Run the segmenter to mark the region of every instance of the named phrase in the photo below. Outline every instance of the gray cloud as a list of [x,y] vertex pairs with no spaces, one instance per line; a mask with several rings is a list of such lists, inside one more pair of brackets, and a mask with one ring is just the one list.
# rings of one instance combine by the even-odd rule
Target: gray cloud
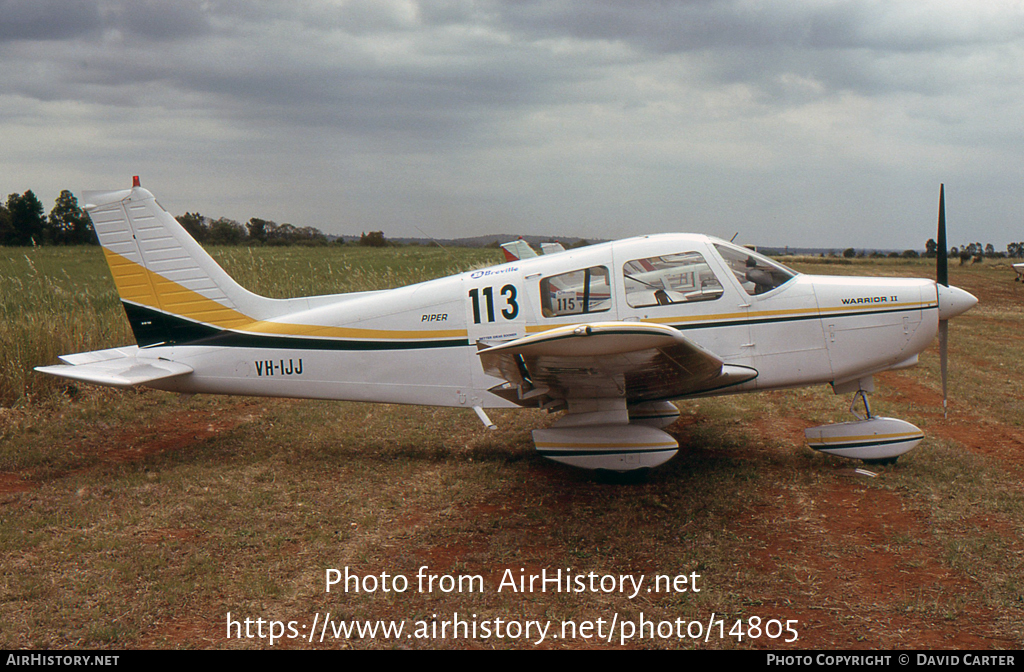
[[0,0],[0,134],[24,139],[25,149],[8,156],[30,157],[29,143],[53,148],[46,166],[27,158],[0,160],[1,173],[45,174],[62,152],[68,172],[85,173],[80,162],[101,155],[144,163],[155,146],[189,166],[176,171],[170,161],[154,164],[216,207],[228,190],[193,184],[193,170],[238,174],[232,198],[259,203],[293,172],[330,186],[329,197],[311,185],[304,198],[280,194],[295,212],[288,219],[315,224],[342,206],[368,228],[406,228],[426,216],[439,228],[470,233],[482,226],[588,228],[590,237],[620,235],[625,221],[642,221],[648,230],[700,226],[730,236],[737,221],[773,219],[806,240],[848,234],[854,221],[878,241],[895,236],[893,223],[909,214],[895,199],[858,199],[859,216],[844,207],[835,233],[821,229],[840,190],[867,194],[910,189],[958,174],[989,217],[996,191],[1021,176],[1017,158],[1023,149],[1019,111],[1024,17],[1016,4],[953,2],[842,2],[604,1],[382,0],[263,2],[228,0],[200,2]]

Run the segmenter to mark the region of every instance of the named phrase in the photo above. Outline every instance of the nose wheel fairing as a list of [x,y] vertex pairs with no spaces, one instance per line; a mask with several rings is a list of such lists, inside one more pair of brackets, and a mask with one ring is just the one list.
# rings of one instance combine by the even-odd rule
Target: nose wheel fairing
[[[805,430],[805,437],[808,444],[814,450],[843,457],[874,463],[884,463],[895,462],[896,458],[917,446],[924,437],[923,431],[911,423],[898,419],[871,415],[867,394],[862,388],[856,392],[850,411],[859,420],[813,427]],[[861,415],[856,409],[858,399],[863,401],[865,414]]]

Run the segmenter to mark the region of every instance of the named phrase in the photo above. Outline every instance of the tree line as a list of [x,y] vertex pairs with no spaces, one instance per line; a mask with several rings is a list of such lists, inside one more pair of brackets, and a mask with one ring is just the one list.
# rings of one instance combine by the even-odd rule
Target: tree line
[[[76,198],[69,190],[62,190],[49,214],[45,215],[43,205],[32,191],[28,190],[22,194],[10,194],[5,204],[0,204],[0,246],[65,245],[94,245],[98,243],[86,213],[79,206]],[[315,227],[299,227],[286,223],[282,224],[254,217],[244,225],[225,216],[214,220],[195,211],[175,218],[198,242],[213,245],[325,245],[330,242],[327,236]],[[983,258],[1024,258],[1024,242],[1009,243],[1005,252],[995,250],[993,245],[977,242],[950,248],[948,256],[965,260]],[[363,246],[380,247],[393,245],[380,230],[362,234],[358,243]],[[938,253],[935,239],[927,239],[924,256],[933,258]],[[893,253],[888,256],[917,257],[918,252],[906,249],[901,255]],[[843,251],[843,257],[858,256],[853,247]],[[335,245],[343,242],[341,238],[336,238]],[[587,245],[586,240],[576,245]]]
[[[85,211],[79,207],[77,199],[69,190],[62,190],[49,214],[45,214],[43,205],[32,191],[28,190],[22,194],[10,194],[5,203],[0,203],[0,246],[85,245],[97,245],[98,241]],[[213,219],[200,214],[188,213],[175,218],[200,243],[216,245],[325,245],[330,242],[327,236],[315,227],[299,227],[286,223],[282,224],[253,217],[245,225],[224,217]],[[364,233],[360,243],[378,246],[386,243],[382,232],[372,232],[369,236]],[[343,242],[340,237],[334,241],[338,244]]]
[[[962,264],[965,260],[984,258],[1019,258],[1024,257],[1024,242],[1012,242],[1008,244],[1005,252],[995,250],[994,246],[990,243],[983,246],[979,241],[960,246],[952,246],[949,251],[948,256],[952,258],[960,258]],[[937,254],[938,244],[934,239],[927,239],[925,247],[925,256],[934,258]]]
[[10,194],[5,204],[0,204],[0,245],[18,246],[96,244],[96,238],[86,214],[78,205],[77,200],[71,192],[64,190],[59,195],[49,216],[45,215],[43,205],[30,189],[23,194]]

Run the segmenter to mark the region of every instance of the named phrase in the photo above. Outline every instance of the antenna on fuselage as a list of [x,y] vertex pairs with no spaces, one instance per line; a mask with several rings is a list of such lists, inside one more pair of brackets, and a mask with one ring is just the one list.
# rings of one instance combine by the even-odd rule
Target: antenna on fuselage
[[735,241],[736,237],[738,237],[739,233],[738,230],[729,241],[731,243]]

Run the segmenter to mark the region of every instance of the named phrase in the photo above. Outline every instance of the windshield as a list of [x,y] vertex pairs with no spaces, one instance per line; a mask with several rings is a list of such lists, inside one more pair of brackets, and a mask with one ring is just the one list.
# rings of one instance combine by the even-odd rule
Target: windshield
[[763,294],[783,285],[796,276],[796,272],[754,251],[723,242],[714,244],[717,249],[746,292],[751,295]]

